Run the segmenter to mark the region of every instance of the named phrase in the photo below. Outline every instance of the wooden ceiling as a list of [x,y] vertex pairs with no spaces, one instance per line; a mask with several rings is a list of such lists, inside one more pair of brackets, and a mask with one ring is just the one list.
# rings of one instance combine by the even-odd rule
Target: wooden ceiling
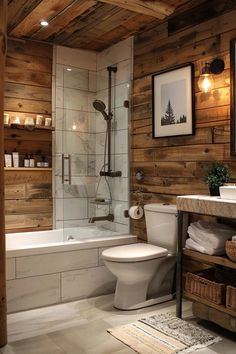
[[[8,0],[8,33],[9,37],[38,40],[73,47],[99,51],[146,28],[152,22],[158,23],[163,21],[169,16],[190,4],[197,4],[200,0],[165,0],[161,1],[149,0],[102,0],[98,1],[92,0]],[[49,21],[49,26],[43,27],[39,24],[42,19]]]

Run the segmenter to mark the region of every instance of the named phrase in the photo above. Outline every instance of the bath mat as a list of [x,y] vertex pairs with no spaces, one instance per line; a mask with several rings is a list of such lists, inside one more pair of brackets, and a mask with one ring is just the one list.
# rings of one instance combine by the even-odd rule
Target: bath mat
[[221,340],[221,337],[216,337],[202,329],[185,321],[175,317],[172,313],[167,313],[165,314],[160,314],[149,317],[130,324],[117,327],[107,330],[111,335],[118,339],[138,353],[141,354],[170,354],[179,353],[183,354],[192,353],[198,349],[206,347]]

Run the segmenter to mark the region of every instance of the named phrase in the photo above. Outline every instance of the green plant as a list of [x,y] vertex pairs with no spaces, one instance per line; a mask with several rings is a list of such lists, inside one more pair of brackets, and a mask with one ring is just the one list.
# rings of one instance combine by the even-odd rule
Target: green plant
[[221,186],[225,183],[229,181],[231,174],[229,167],[222,162],[214,162],[210,167],[208,170],[207,174],[204,178],[204,180],[209,186],[214,188],[217,187]]

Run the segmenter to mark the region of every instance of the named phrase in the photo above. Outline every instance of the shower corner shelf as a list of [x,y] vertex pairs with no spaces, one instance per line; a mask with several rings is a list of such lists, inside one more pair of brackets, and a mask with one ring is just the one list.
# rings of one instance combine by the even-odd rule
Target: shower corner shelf
[[110,200],[103,200],[105,201],[95,200],[96,199],[92,200],[91,199],[90,204],[101,205],[111,205],[112,203],[112,201]]

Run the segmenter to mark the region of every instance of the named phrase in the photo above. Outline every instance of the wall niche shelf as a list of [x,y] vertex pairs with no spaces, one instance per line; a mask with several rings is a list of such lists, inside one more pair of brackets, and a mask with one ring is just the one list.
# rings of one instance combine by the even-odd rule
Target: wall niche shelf
[[10,167],[8,168],[4,167],[4,171],[52,171],[52,168],[35,168],[37,167],[33,168],[17,167]]
[[35,131],[36,130],[41,130],[54,131],[55,129],[54,127],[48,126],[38,126],[28,127],[24,125],[8,125],[4,124],[4,128],[7,129],[14,129],[25,130],[31,132]]

